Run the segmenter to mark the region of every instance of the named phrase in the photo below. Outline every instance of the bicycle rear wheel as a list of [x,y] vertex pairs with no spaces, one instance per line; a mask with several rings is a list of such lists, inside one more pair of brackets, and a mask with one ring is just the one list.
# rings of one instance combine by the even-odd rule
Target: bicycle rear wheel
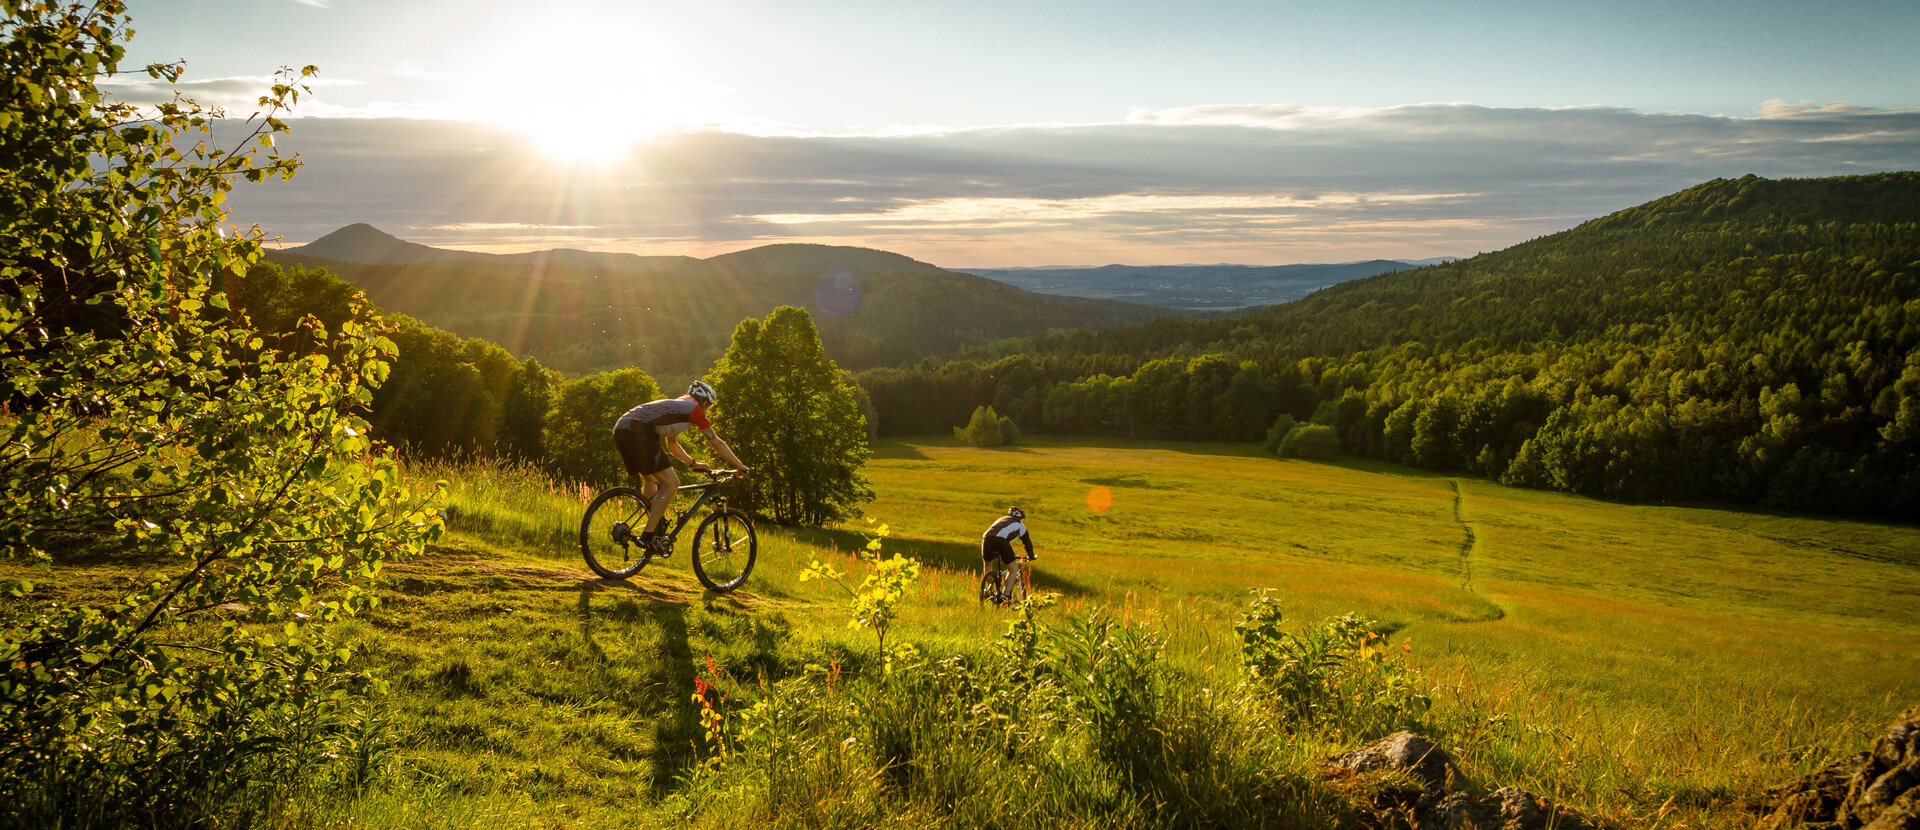
[[996,605],[1001,604],[1004,587],[1004,572],[989,568],[983,572],[980,582],[978,597],[979,601],[983,604],[991,602]]
[[722,508],[714,511],[702,521],[697,531],[690,560],[696,576],[702,584],[713,591],[728,592],[742,585],[751,573],[757,554],[757,537],[751,520],[745,513],[733,508]]
[[641,570],[652,556],[641,543],[639,537],[648,516],[648,502],[639,490],[628,487],[615,487],[599,494],[587,508],[580,530],[580,548],[587,565],[602,578],[615,579],[628,577]]

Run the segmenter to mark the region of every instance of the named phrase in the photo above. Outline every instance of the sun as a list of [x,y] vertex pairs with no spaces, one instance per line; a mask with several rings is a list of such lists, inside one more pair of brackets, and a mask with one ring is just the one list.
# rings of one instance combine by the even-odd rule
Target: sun
[[507,35],[482,74],[486,119],[526,137],[531,148],[553,162],[575,166],[608,166],[623,160],[634,145],[684,122],[675,108],[682,96],[676,92],[677,73],[648,59],[651,51],[634,27],[610,26],[602,18],[564,19],[551,17],[531,22]]

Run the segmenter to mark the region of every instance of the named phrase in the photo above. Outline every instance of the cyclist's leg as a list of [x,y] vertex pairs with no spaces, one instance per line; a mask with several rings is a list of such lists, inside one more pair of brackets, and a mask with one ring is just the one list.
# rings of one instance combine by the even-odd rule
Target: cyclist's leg
[[[996,583],[1002,592],[1006,590],[1009,566],[1014,556],[1011,546],[1003,539],[990,537],[983,540],[982,549],[983,564],[982,579],[984,584],[990,574],[998,574]],[[997,602],[1002,601],[1005,597],[997,596],[992,598]]]
[[[649,505],[648,516],[640,530],[649,534],[655,530],[677,492],[678,480],[671,463],[663,449],[658,435],[652,429],[633,429],[621,446],[623,458],[628,460],[628,468],[631,473],[642,478],[641,490]],[[616,437],[621,438],[620,431],[616,431]]]
[[669,528],[660,527],[660,523],[676,495],[679,484],[676,471],[670,464],[662,469],[648,475],[648,480],[653,489],[648,493],[650,509],[645,528],[650,531],[656,530],[664,532]]

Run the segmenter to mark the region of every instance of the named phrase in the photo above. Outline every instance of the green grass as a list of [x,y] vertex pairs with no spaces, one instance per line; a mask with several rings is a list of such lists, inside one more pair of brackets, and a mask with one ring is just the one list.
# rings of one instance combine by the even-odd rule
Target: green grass
[[[1060,622],[1099,607],[1165,635],[1168,663],[1192,684],[1172,697],[1190,709],[1241,680],[1233,623],[1254,588],[1275,588],[1297,624],[1353,611],[1381,621],[1435,690],[1434,724],[1469,774],[1490,785],[1520,785],[1625,827],[1739,826],[1738,799],[1858,748],[1920,689],[1920,531],[1913,527],[1691,507],[1623,505],[1437,476],[1369,462],[1280,461],[1242,445],[1069,442],[1030,438],[1017,447],[979,450],[942,439],[883,443],[867,470],[878,496],[867,512],[893,528],[885,547],[927,563],[893,634],[935,655],[971,652],[998,637],[1013,617],[974,601],[978,533],[1010,502],[1024,506],[1039,546],[1038,585],[1062,597],[1048,618]],[[824,530],[760,527],[760,559],[746,590],[724,597],[701,592],[679,553],[622,583],[592,579],[574,546],[585,493],[518,468],[415,467],[416,477],[449,480],[449,539],[383,576],[383,606],[344,630],[389,677],[388,714],[399,746],[385,783],[350,808],[322,804],[292,824],[385,827],[674,827],[684,820],[961,826],[996,806],[965,793],[973,779],[957,771],[931,784],[948,795],[890,807],[861,773],[814,781],[816,803],[771,817],[749,799],[718,813],[685,815],[702,752],[693,685],[703,677],[745,702],[812,664],[830,674],[873,669],[872,634],[847,629],[844,597],[797,574],[816,557],[853,570],[865,523]],[[1340,814],[1310,785],[1311,760],[1355,739],[1338,733],[1241,732],[1201,717],[1194,732],[1237,744],[1220,781],[1268,764],[1281,778],[1260,781],[1313,803],[1293,824],[1331,827]],[[1034,810],[1114,805],[1110,782],[1068,776]],[[134,577],[97,564],[48,590],[73,600]],[[1082,826],[1119,826],[1132,814],[1117,810]]]

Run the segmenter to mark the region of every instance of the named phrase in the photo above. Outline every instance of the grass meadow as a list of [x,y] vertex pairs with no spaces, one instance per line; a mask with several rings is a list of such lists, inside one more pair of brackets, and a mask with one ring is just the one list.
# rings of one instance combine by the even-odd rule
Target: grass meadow
[[[1613,504],[1364,462],[1279,461],[1250,446],[1029,440],[986,451],[939,439],[883,442],[866,470],[877,495],[867,514],[892,530],[883,549],[923,561],[892,634],[930,657],[973,652],[1002,635],[1017,615],[975,600],[978,533],[1010,503],[1024,506],[1038,546],[1037,586],[1060,597],[1044,619],[1062,621],[1100,609],[1165,638],[1165,661],[1207,702],[1243,681],[1234,624],[1256,589],[1275,589],[1289,621],[1307,625],[1347,612],[1368,616],[1429,688],[1442,741],[1476,781],[1526,788],[1616,827],[1736,827],[1752,823],[1738,805],[1765,787],[1857,750],[1920,691],[1920,528],[1691,506]],[[310,798],[285,825],[350,827],[618,827],[699,824],[972,826],[967,787],[908,810],[858,805],[878,784],[815,791],[784,807],[705,814],[696,800],[712,796],[695,687],[705,683],[744,700],[779,696],[783,677],[875,673],[874,635],[849,628],[844,592],[797,576],[816,558],[860,575],[867,522],[826,529],[760,528],[759,561],[746,588],[727,597],[703,593],[679,553],[624,582],[594,579],[575,548],[585,491],[521,468],[465,464],[413,466],[413,477],[448,481],[448,536],[420,559],[385,571],[381,607],[342,629],[388,679],[386,781],[349,803]],[[1345,814],[1313,783],[1312,762],[1366,737],[1326,729],[1274,735],[1247,738],[1304,807],[1278,826],[1339,827]],[[142,577],[93,564],[86,580],[53,580],[50,597],[73,600]],[[1083,826],[1123,826],[1145,818],[1121,814]],[[1060,815],[1103,801],[1061,802]]]

